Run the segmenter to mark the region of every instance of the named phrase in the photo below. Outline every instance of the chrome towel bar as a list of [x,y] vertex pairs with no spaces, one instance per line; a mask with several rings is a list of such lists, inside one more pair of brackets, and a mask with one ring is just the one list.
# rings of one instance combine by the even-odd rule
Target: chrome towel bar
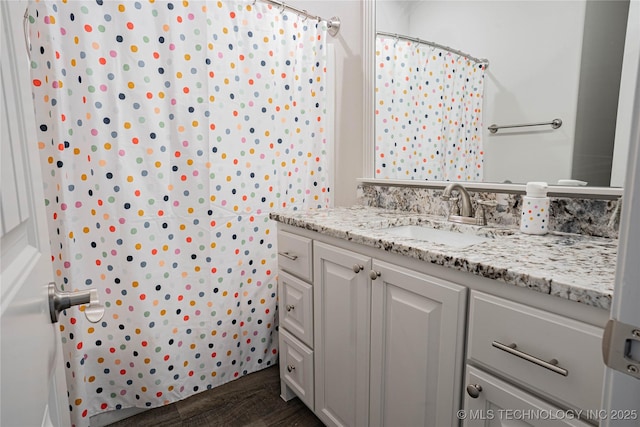
[[500,129],[507,128],[512,128],[525,127],[536,126],[551,125],[552,129],[557,129],[561,127],[562,123],[561,119],[557,118],[552,120],[551,122],[545,122],[525,124],[507,125],[503,125],[499,126],[495,124],[490,125],[488,128],[491,133],[494,134]]

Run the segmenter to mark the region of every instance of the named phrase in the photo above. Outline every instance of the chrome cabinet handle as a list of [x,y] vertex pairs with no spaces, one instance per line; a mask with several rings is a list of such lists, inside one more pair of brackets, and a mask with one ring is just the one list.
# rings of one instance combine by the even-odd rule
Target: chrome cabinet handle
[[278,254],[288,259],[295,261],[298,257],[299,256],[291,254],[288,252],[278,252]]
[[85,308],[84,313],[87,319],[94,324],[100,321],[104,314],[105,308],[99,301],[98,294],[96,289],[91,289],[83,291],[71,292],[60,291],[56,286],[53,282],[48,285],[49,310],[52,323],[58,322],[60,312],[76,305],[89,304]]
[[474,399],[479,397],[480,393],[481,391],[482,393],[482,386],[478,384],[471,384],[467,385],[466,390],[469,396]]
[[364,269],[364,266],[362,265],[355,264],[354,263],[353,268],[354,273],[358,273]]
[[295,366],[291,365],[287,365],[287,371],[291,373],[291,372],[295,370]]
[[568,376],[568,370],[565,369],[558,366],[558,359],[553,359],[549,361],[546,361],[536,357],[517,349],[517,345],[514,343],[507,345],[501,343],[496,341],[492,341],[492,346],[508,353],[526,360],[540,366],[545,368],[553,372],[563,376]]
[[288,313],[289,312],[295,309],[295,306],[293,305],[286,305],[286,309]]
[[370,270],[369,276],[371,280],[376,280],[377,278],[381,276],[381,273],[377,271],[372,270],[371,272]]

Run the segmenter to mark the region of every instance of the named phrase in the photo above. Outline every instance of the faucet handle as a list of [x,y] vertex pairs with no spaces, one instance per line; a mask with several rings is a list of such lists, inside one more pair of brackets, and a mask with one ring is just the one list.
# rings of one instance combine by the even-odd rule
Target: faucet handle
[[494,208],[497,206],[497,202],[494,200],[485,201],[487,200],[477,200],[477,205],[475,215],[476,225],[487,225],[485,208],[490,208],[488,207]]

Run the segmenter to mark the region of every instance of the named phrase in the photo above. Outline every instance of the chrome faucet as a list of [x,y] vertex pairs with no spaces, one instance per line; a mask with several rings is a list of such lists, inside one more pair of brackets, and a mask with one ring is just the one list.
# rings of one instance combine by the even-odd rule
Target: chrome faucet
[[441,196],[442,200],[454,200],[451,196],[452,191],[457,190],[461,204],[459,216],[449,213],[447,220],[453,222],[467,224],[482,225],[486,225],[485,207],[495,207],[496,205],[495,201],[488,201],[478,200],[475,215],[474,214],[470,196],[466,189],[459,183],[450,183],[444,190]]

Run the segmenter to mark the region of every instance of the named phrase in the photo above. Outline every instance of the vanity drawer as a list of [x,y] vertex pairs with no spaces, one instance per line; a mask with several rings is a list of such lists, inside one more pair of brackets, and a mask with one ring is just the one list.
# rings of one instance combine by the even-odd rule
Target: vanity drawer
[[[533,391],[551,396],[571,407],[587,410],[598,409],[600,404],[604,367],[601,354],[602,329],[558,315],[472,290],[469,317],[469,331],[467,355],[470,364],[477,363],[493,371],[498,372]],[[547,362],[557,360],[558,373],[553,371],[554,366],[542,367],[535,362]]]
[[279,343],[280,351],[279,355],[280,375],[281,378],[309,408],[313,410],[314,406],[313,360],[313,352],[284,329],[279,329]]
[[313,315],[312,286],[293,276],[285,272],[280,272],[278,278],[279,312],[280,326],[285,328],[309,347],[313,347]]
[[[465,384],[468,391],[464,393],[465,397],[464,405],[466,417],[463,422],[463,427],[483,427],[489,425],[502,425],[571,427],[590,427],[590,425],[577,418],[578,411],[569,414],[554,406],[527,393],[519,388],[501,380],[483,371],[467,365],[467,371]],[[541,415],[536,417],[536,413]],[[545,418],[555,418],[550,420]]]
[[279,268],[305,280],[310,282],[312,279],[312,240],[308,238],[303,237],[284,231],[278,231],[278,264]]

